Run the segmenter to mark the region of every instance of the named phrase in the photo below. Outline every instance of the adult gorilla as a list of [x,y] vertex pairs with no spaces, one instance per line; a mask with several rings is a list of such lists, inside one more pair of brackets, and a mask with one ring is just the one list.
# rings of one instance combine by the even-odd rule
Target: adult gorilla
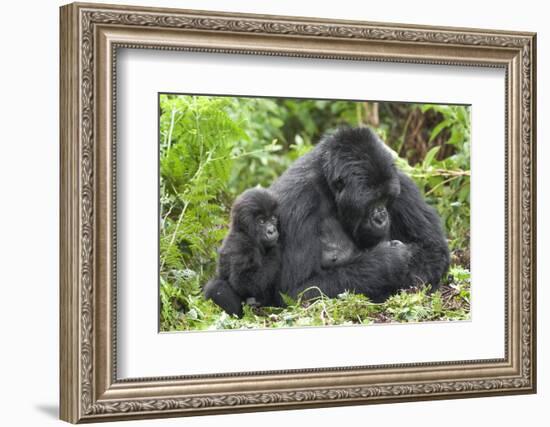
[[[325,137],[312,151],[299,159],[270,187],[278,199],[282,253],[280,291],[294,297],[307,288],[316,287],[331,298],[347,290],[366,295],[376,302],[382,301],[398,290],[422,283],[430,283],[434,289],[438,287],[441,277],[449,267],[449,249],[436,211],[427,205],[419,190],[410,178],[395,168],[392,156],[377,136],[369,128],[343,128]],[[348,261],[331,268],[323,268],[322,262],[327,233],[321,228],[328,221],[337,220],[342,226],[335,242],[351,240],[358,249]]]

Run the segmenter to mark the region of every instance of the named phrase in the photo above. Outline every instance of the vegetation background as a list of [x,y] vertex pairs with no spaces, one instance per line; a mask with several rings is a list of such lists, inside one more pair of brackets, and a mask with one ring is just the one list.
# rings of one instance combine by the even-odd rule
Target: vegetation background
[[[406,103],[199,96],[162,94],[159,99],[160,129],[160,331],[306,326],[470,319],[469,231],[470,225],[470,112],[467,106]],[[365,296],[346,293],[332,299],[324,298],[311,302],[285,297],[287,308],[246,308],[242,320],[229,316],[214,304],[202,298],[201,287],[214,275],[218,248],[226,234],[231,203],[245,189],[259,185],[267,187],[296,159],[310,150],[323,134],[343,124],[372,126],[395,154],[397,165],[415,180],[428,202],[438,210],[445,226],[452,254],[451,269],[440,290],[430,295],[425,288],[410,289],[392,297],[383,304],[373,304]]]

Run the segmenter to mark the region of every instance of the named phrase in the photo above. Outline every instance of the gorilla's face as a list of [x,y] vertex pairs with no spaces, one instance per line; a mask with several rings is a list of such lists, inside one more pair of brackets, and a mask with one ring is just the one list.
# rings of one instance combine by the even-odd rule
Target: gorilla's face
[[259,239],[262,246],[267,249],[276,246],[279,236],[279,232],[277,227],[278,221],[273,212],[271,215],[266,215],[260,214],[256,216],[256,235],[259,236]]
[[399,180],[391,155],[380,140],[368,129],[350,129],[349,134],[341,133],[331,141],[330,138],[325,141],[326,149],[323,168],[328,185],[333,195],[339,220],[360,248],[367,248],[375,245],[388,237],[391,219],[387,208],[399,194],[400,190]]
[[232,207],[232,227],[250,237],[250,239],[263,248],[268,249],[277,245],[279,237],[278,220],[275,213],[278,205],[276,200],[272,194],[267,190],[260,188],[253,188],[245,191],[236,199]]
[[335,187],[334,198],[340,220],[360,248],[367,248],[373,246],[386,238],[389,234],[390,223],[391,219],[388,211],[388,207],[399,193],[400,189],[399,181],[396,175],[382,182],[370,184],[359,176],[351,174],[351,176],[341,177]]

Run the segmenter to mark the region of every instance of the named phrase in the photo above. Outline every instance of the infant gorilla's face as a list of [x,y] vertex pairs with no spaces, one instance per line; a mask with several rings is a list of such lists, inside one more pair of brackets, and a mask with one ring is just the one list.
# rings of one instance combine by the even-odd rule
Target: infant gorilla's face
[[253,188],[245,191],[234,202],[231,213],[232,219],[232,229],[242,233],[247,236],[257,244],[265,248],[272,248],[277,244],[279,236],[278,223],[278,219],[275,213],[277,209],[278,203],[272,193],[265,189],[261,188]]
[[259,215],[256,220],[256,232],[260,239],[261,244],[266,248],[272,248],[277,244],[279,236],[278,225],[278,221],[275,215]]

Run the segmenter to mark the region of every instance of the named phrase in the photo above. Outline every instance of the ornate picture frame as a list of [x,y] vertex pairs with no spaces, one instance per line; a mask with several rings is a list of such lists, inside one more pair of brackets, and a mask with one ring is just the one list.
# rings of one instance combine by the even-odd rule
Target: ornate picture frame
[[[536,34],[530,33],[359,22],[75,3],[61,7],[60,135],[61,139],[60,300],[60,349],[61,419],[72,423],[299,408],[528,393],[536,392],[536,114]],[[117,379],[116,290],[116,149],[116,72],[117,48],[165,50],[349,60],[456,66],[498,67],[505,70],[506,135],[505,194],[505,357],[500,359],[331,368],[191,376],[126,379]]]

